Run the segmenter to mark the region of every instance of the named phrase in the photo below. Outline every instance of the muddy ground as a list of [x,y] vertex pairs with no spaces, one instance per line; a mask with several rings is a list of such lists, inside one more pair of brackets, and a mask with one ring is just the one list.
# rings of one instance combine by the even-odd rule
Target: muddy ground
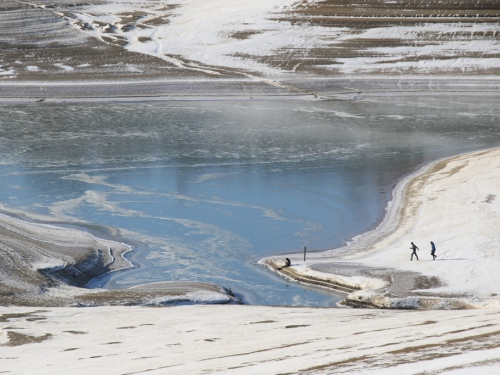
[[[493,60],[500,58],[500,49],[491,47],[498,46],[499,35],[497,31],[500,18],[500,0],[474,1],[420,1],[408,0],[386,1],[362,0],[354,3],[343,0],[325,0],[312,3],[298,1],[295,6],[268,16],[272,19],[294,26],[309,28],[319,27],[323,30],[307,48],[291,45],[267,54],[236,56],[256,61],[300,77],[337,77],[346,72],[345,66],[362,58],[376,58],[376,64],[367,59],[349,71],[358,74],[441,74],[500,75],[500,68]],[[0,81],[101,80],[232,78],[244,78],[248,74],[259,76],[258,72],[238,70],[220,66],[207,66],[201,61],[191,61],[185,56],[168,56],[177,60],[175,64],[164,59],[128,51],[126,47],[127,41],[112,24],[100,25],[107,30],[100,39],[81,32],[91,27],[80,20],[75,21],[80,31],[71,26],[77,12],[85,12],[88,5],[105,3],[105,0],[36,0],[30,3],[14,0],[3,0],[0,6]],[[178,7],[170,4],[161,9],[161,16],[145,18],[139,11],[120,15],[128,20],[121,30],[168,25],[173,11]],[[403,26],[411,28],[404,36],[397,32],[367,37],[368,32]],[[260,33],[257,29],[235,31],[230,37],[235,40],[245,40]],[[467,44],[472,48],[448,49],[445,45],[449,42]],[[482,64],[456,64],[451,61],[470,61],[480,59]],[[485,49],[472,47],[479,42],[487,42]],[[474,25],[489,26],[481,31],[474,31]],[[426,68],[425,62],[432,62],[431,68]],[[428,25],[439,25],[439,30]],[[459,26],[458,30],[448,26]]]

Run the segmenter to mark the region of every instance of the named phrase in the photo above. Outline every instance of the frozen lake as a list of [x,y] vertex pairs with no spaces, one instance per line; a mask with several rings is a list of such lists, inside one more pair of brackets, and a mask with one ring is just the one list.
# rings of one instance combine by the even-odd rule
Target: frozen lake
[[121,288],[144,283],[167,280],[193,280],[211,282],[230,288],[253,304],[327,306],[336,303],[337,297],[280,280],[255,264],[259,258],[280,252],[337,247],[353,236],[373,227],[382,217],[393,186],[402,177],[424,163],[447,156],[500,145],[500,99],[461,96],[457,97],[367,99],[341,102],[278,101],[206,102],[82,103],[0,104],[0,201],[5,207],[51,216],[56,221],[69,222],[80,221],[119,228],[123,236],[136,242],[140,250],[132,256],[142,267],[117,274],[106,280],[106,287]]

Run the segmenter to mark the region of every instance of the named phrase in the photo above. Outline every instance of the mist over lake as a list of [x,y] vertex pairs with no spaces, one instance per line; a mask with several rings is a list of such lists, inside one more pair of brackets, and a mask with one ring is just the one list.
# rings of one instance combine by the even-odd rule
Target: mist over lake
[[377,224],[382,218],[393,187],[398,180],[427,162],[444,157],[500,145],[500,102],[486,97],[440,97],[362,99],[347,101],[193,101],[176,102],[0,104],[0,200],[6,207],[49,216],[67,223],[78,221],[119,228],[123,236],[141,244],[135,258],[141,268],[114,274],[105,280],[105,287],[118,288],[165,280],[191,280],[211,282],[230,288],[253,304],[327,306],[336,303],[336,296],[282,281],[255,264],[259,258],[280,252],[333,248]]

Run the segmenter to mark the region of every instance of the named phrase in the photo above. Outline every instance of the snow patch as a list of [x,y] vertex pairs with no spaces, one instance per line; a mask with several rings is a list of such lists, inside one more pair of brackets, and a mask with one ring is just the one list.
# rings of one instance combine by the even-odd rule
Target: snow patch
[[74,69],[73,67],[60,63],[57,63],[53,64],[53,65],[60,68],[65,71],[70,72],[68,71],[73,71]]

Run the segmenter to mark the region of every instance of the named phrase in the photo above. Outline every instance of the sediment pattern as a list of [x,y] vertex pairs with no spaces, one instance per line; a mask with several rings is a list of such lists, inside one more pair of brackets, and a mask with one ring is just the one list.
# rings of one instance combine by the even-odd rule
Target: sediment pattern
[[384,74],[403,73],[418,74],[441,73],[498,74],[500,58],[498,23],[500,19],[500,2],[496,0],[486,1],[420,1],[408,0],[386,1],[365,0],[354,2],[340,0],[325,0],[312,3],[304,1],[288,16],[277,19],[310,28],[319,28],[318,39],[305,49],[296,49],[292,46],[283,48],[276,56],[267,58],[275,66],[300,73],[328,74],[334,73],[369,73]]
[[500,45],[498,31],[500,4],[498,0],[474,1],[420,1],[408,0],[386,1],[364,0],[355,3],[335,0],[311,1],[280,0],[249,2],[189,0],[178,4],[172,1],[159,2],[108,0],[72,1],[62,0],[23,2],[19,0],[2,1],[0,16],[0,80],[100,79],[171,78],[183,79],[204,78],[269,78],[338,76],[348,74],[409,74],[416,75],[441,74],[498,75],[500,71]]
[[[80,286],[85,286],[91,279],[112,271],[132,266],[123,258],[123,254],[131,249],[126,245],[96,238],[85,232],[73,229],[68,229],[45,224],[36,224],[0,215],[0,304],[29,305],[45,304],[44,300],[51,300],[56,305],[68,305],[67,294],[74,294],[77,288],[72,289],[67,285]],[[65,290],[59,302],[53,292],[61,288]]]
[[204,283],[193,282],[161,283],[142,286],[126,290],[85,289],[90,281],[107,273],[133,267],[123,256],[126,252],[131,251],[131,247],[122,243],[95,237],[81,230],[65,228],[48,224],[32,223],[0,214],[0,306],[89,306],[112,305],[154,305],[188,303],[239,303],[239,301],[221,287]]
[[201,78],[209,76],[200,71],[189,71],[159,58],[145,54],[131,52],[123,48],[124,44],[118,36],[113,42],[93,37],[71,26],[69,20],[73,17],[71,12],[82,6],[99,3],[98,1],[74,1],[56,0],[49,3],[45,1],[36,1],[29,3],[17,0],[4,0],[0,6],[0,74],[0,80],[92,80],[127,79],[170,77]]

